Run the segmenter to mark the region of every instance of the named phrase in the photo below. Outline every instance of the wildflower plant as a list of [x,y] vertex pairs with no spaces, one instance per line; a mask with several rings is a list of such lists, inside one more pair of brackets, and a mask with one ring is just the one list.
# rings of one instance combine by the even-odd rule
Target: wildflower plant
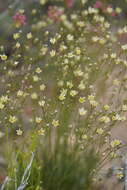
[[[2,138],[7,142],[5,146],[6,150],[5,157],[8,163],[7,172],[11,180],[6,186],[7,190],[18,189],[24,180],[22,180],[25,172],[28,169],[31,152],[34,152],[35,157],[30,166],[30,170],[29,174],[26,178],[25,189],[48,190],[91,189],[95,179],[97,180],[98,171],[109,161],[121,156],[119,149],[127,143],[117,139],[112,139],[111,133],[113,128],[117,126],[124,127],[126,121],[127,103],[125,92],[126,90],[126,69],[127,65],[126,60],[126,44],[121,44],[119,40],[119,36],[126,32],[126,27],[120,29],[112,34],[110,24],[105,17],[101,16],[96,8],[89,7],[88,10],[82,9],[79,11],[74,9],[68,13],[65,7],[61,6],[49,6],[46,14],[40,16],[39,19],[33,19],[32,25],[27,24],[27,18],[24,11],[18,11],[13,18],[15,30],[12,35],[12,53],[10,56],[6,55],[6,47],[1,46],[0,53],[1,62],[0,66],[1,78],[0,114],[1,130],[5,134]],[[35,8],[31,10],[30,16],[34,18],[39,10]],[[66,1],[67,7],[72,8],[72,1]],[[40,1],[42,7],[43,1]],[[26,27],[26,29],[21,28]]]

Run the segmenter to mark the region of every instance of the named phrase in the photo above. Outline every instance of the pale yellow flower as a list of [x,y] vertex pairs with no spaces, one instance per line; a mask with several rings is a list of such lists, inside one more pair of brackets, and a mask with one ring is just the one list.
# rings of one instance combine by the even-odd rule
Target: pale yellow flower
[[0,104],[0,109],[3,109],[5,106],[1,101]]
[[20,38],[20,33],[15,33],[14,32],[13,37],[15,40],[19,38]]
[[110,106],[106,104],[105,106],[104,104],[104,108],[107,112],[110,108]]
[[110,122],[110,118],[107,116],[101,116],[103,117],[99,118],[99,121],[106,123],[109,123]]
[[58,127],[59,125],[59,120],[57,120],[53,119],[52,124],[54,127]]
[[21,90],[20,89],[17,93],[18,98],[19,96],[23,96],[23,91]]
[[7,60],[7,55],[3,54],[4,55],[0,55],[2,61],[3,59],[3,61]]
[[97,134],[101,135],[102,133],[103,135],[104,130],[101,128],[100,128],[96,130]]
[[45,101],[43,100],[41,101],[39,101],[38,104],[43,107],[45,105]]
[[55,50],[51,50],[50,53],[51,57],[54,57],[56,55],[56,51]]
[[35,119],[36,123],[39,123],[37,124],[41,123],[42,119],[41,117],[36,117]]
[[36,75],[33,76],[33,81],[35,82],[39,81],[39,77]]
[[36,73],[40,74],[42,71],[39,67],[36,69]]
[[32,99],[37,99],[38,97],[37,93],[32,93],[31,96]]
[[27,39],[31,39],[33,37],[31,32],[27,34]]
[[42,135],[42,137],[45,133],[45,130],[42,128],[38,130],[38,135]]
[[17,120],[16,116],[10,116],[9,119],[10,124],[11,123],[15,123]]
[[41,84],[40,86],[40,90],[43,91],[45,90],[46,86],[45,84]]
[[75,90],[71,90],[70,93],[71,96],[73,97],[77,95],[79,93]]
[[79,113],[81,116],[86,115],[87,112],[88,111],[83,108],[80,108],[79,111]]
[[111,141],[111,147],[114,148],[120,145],[121,145],[121,141],[116,139],[116,140]]
[[16,131],[17,135],[21,136],[23,133],[24,132],[20,129],[19,129],[17,130]]
[[86,98],[84,97],[80,97],[79,100],[80,103],[84,103],[86,100]]

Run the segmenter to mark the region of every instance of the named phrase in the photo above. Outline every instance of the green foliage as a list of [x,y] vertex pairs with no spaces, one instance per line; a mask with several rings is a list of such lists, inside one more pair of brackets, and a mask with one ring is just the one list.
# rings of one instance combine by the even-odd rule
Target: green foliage
[[73,190],[82,189],[80,190],[87,189],[91,189],[93,176],[92,170],[95,169],[97,161],[98,161],[94,154],[94,151],[89,153],[84,152],[81,150],[77,150],[77,147],[72,147],[72,149],[69,148],[68,145],[59,145],[57,144],[54,151],[50,153],[45,151],[44,151],[42,156],[43,160],[42,173],[42,185],[43,189],[48,190],[64,190],[75,189]]

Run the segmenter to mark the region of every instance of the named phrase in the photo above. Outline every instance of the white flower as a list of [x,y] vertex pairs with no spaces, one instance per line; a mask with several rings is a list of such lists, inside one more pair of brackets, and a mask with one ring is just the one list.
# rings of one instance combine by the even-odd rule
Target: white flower
[[21,136],[23,133],[24,132],[20,129],[19,129],[17,130],[16,131],[17,135]]
[[79,108],[79,114],[82,116],[86,114],[87,112],[88,111],[83,108]]

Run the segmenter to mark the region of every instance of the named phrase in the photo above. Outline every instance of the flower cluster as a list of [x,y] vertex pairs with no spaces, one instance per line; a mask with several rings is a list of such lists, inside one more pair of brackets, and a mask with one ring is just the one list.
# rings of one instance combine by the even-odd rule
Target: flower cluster
[[114,9],[112,5],[108,5],[104,3],[103,2],[98,0],[99,1],[95,1],[97,2],[93,5],[94,8],[99,9],[102,13],[106,14],[110,14],[109,15],[114,17],[115,16],[119,15],[122,11],[122,9],[118,7],[117,7]]
[[17,27],[24,26],[26,23],[26,16],[20,11],[16,13],[13,17],[14,23],[15,21],[15,26]]
[[[102,2],[98,1],[94,6],[87,9],[75,10],[66,13],[66,9],[56,6],[49,6],[48,11],[46,15],[42,15],[32,20],[32,24],[21,31],[21,28],[17,28],[12,34],[12,53],[10,57],[6,55],[6,47],[0,48],[0,55],[1,61],[0,70],[2,74],[1,80],[0,113],[0,123],[3,128],[1,128],[0,137],[7,141],[6,149],[9,156],[11,148],[17,152],[12,155],[14,162],[9,164],[10,173],[9,174],[12,179],[17,179],[17,176],[24,176],[18,174],[20,167],[25,168],[31,151],[37,153],[33,168],[33,173],[30,175],[31,183],[27,183],[31,189],[49,189],[53,188],[53,184],[45,182],[45,173],[50,175],[51,171],[48,166],[54,167],[52,171],[60,175],[59,167],[64,169],[64,167],[59,166],[60,162],[65,165],[71,161],[74,165],[80,160],[80,164],[76,173],[81,177],[72,180],[74,184],[78,184],[74,189],[87,189],[85,185],[85,178],[78,174],[84,172],[84,156],[92,152],[99,163],[92,167],[90,179],[96,178],[98,173],[106,162],[121,156],[120,150],[127,142],[113,136],[113,129],[117,127],[126,127],[127,111],[127,99],[126,95],[127,83],[127,77],[126,73],[127,63],[126,58],[127,44],[120,41],[120,35],[127,34],[127,27],[119,28],[115,31],[111,33],[111,24],[104,16],[100,15],[98,9],[105,12]],[[17,27],[26,24],[26,18],[23,12],[19,11],[13,18]],[[17,188],[20,182],[15,180],[11,180],[11,187]],[[65,1],[67,8],[73,7],[75,1]],[[57,177],[57,175],[52,175],[51,179],[51,183],[58,182],[66,185],[66,182],[59,180],[52,180],[52,177]],[[112,15],[115,10],[111,7],[106,7],[106,11]],[[31,16],[39,10],[35,8],[31,10]],[[32,178],[35,172],[38,176],[38,180]],[[61,184],[57,188],[55,183],[54,190],[61,189]],[[19,160],[24,162],[17,166]],[[68,186],[64,189],[72,189],[73,188]],[[45,1],[40,1],[42,6]],[[42,167],[46,167],[44,173]],[[67,160],[63,161],[65,155]],[[67,177],[69,171],[67,167]],[[58,159],[58,165],[55,165]],[[90,160],[86,159],[85,163]],[[39,172],[43,172],[41,176]]]
[[52,20],[56,22],[60,21],[62,19],[60,19],[63,14],[64,13],[62,9],[61,9],[56,6],[49,6],[48,9],[48,17]]

